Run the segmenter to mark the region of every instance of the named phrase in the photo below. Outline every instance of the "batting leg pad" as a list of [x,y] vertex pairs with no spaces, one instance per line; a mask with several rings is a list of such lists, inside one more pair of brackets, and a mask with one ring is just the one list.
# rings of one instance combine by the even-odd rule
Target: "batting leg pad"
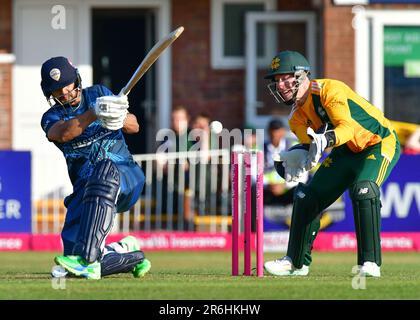
[[380,208],[381,210],[380,194],[380,190],[377,184],[372,181],[361,181],[354,184],[350,187],[350,196],[352,200],[355,225],[358,247],[358,264],[362,266],[365,261],[375,262],[379,267],[381,264],[380,226],[381,222]]
[[297,268],[301,268],[305,261],[310,263],[307,254],[310,254],[314,240],[319,229],[319,206],[318,197],[314,190],[304,184],[300,183],[295,190],[294,201],[288,246],[287,255],[292,259],[293,265]]
[[80,228],[77,237],[77,241],[73,249],[73,254],[82,256],[88,264],[100,259],[104,245],[106,237],[111,230],[116,212],[116,203],[119,191],[120,183],[120,176],[117,166],[111,161],[107,159],[97,164],[93,172],[86,185],[85,192],[83,198],[83,210],[81,215]]
[[132,251],[134,252],[122,253],[112,252],[105,254],[101,262],[101,276],[106,276],[111,274],[131,272],[137,264],[141,263],[145,258],[143,251]]

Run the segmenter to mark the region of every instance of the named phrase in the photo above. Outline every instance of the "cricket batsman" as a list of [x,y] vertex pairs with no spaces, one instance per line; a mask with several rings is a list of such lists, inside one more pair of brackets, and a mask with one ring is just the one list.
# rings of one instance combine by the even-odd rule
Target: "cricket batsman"
[[62,152],[66,160],[69,176],[73,186],[73,193],[66,197],[64,201],[67,212],[61,236],[64,248],[64,255],[55,257],[55,263],[60,265],[73,275],[93,279],[99,279],[103,276],[118,273],[131,272],[136,277],[140,277],[149,271],[151,265],[140,248],[136,238],[131,236],[126,237],[119,241],[105,246],[105,240],[111,229],[117,212],[127,211],[138,200],[143,188],[145,178],[142,170],[133,159],[126,145],[123,132],[130,134],[138,132],[139,126],[136,117],[128,112],[129,103],[126,96],[114,96],[108,88],[100,85],[84,88],[78,70],[64,57],[53,57],[43,63],[41,70],[41,89],[51,107],[43,114],[41,125],[48,140],[56,145]]
[[264,266],[266,271],[273,275],[297,275],[306,276],[309,272],[310,256],[313,242],[319,229],[319,214],[332,204],[345,190],[349,189],[353,210],[357,240],[357,259],[361,276],[380,277],[381,255],[380,234],[381,214],[380,187],[387,178],[399,159],[400,153],[400,144],[393,128],[382,112],[360,96],[341,81],[329,79],[309,79],[311,67],[305,57],[295,51],[282,51],[272,59],[270,72],[264,77],[272,81],[267,87],[278,102],[282,101],[292,108],[289,118],[290,128],[305,147],[282,152],[276,160],[283,163],[278,168],[283,167],[286,180],[298,181],[303,173],[313,168],[318,162],[326,148],[332,148],[331,152],[321,165],[307,185],[300,183],[295,191],[289,242],[286,256],[280,259],[266,262]]

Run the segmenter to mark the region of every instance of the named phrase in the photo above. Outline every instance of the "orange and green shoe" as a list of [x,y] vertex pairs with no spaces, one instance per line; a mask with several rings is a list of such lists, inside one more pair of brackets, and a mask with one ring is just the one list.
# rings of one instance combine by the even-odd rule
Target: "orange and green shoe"
[[93,279],[97,280],[101,278],[101,267],[99,262],[96,262],[89,264],[86,263],[83,258],[77,255],[70,255],[68,256],[57,256],[54,260],[56,264],[61,266],[67,270],[67,271],[73,275],[89,279]]

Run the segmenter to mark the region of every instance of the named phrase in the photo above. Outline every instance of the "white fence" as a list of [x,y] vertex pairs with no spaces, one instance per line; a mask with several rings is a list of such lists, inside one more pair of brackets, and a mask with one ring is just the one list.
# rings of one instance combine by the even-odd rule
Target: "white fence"
[[[162,153],[139,155],[133,156],[142,168],[146,177],[143,191],[139,200],[130,210],[117,215],[112,232],[153,231],[194,231],[225,232],[229,231],[231,220],[230,163],[230,151],[226,149],[206,151],[192,151],[173,153]],[[33,200],[33,234],[61,233],[66,211],[63,202],[67,192],[63,186],[47,194],[42,198]],[[286,223],[290,220],[292,205],[285,206],[271,205],[265,202],[264,215],[266,220],[278,224]],[[326,220],[339,221],[344,218],[344,203],[339,199],[327,209]],[[239,170],[239,191],[244,178],[244,170]],[[242,212],[243,198],[240,192],[240,212]],[[243,161],[242,157],[238,157],[239,164]]]
[[[221,150],[199,151],[192,151],[173,153],[162,153],[139,155],[135,155],[134,158],[142,168],[146,177],[144,189],[138,202],[129,211],[121,213],[117,218],[112,232],[147,231],[162,230],[169,231],[176,230],[191,231],[195,230],[212,232],[217,231],[226,232],[231,221],[230,210],[230,177],[229,173],[230,165],[230,154],[228,150],[222,149]],[[34,200],[33,211],[33,233],[60,233],[63,224],[65,215],[63,190],[57,189],[41,199]]]

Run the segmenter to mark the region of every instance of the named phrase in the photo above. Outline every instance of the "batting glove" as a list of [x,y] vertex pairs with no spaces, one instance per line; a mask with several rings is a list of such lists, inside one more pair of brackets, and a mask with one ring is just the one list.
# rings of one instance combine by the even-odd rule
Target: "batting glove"
[[128,112],[127,110],[129,106],[127,96],[124,95],[120,96],[103,96],[97,98],[94,107],[94,111],[97,117],[100,122],[102,127],[111,130],[118,130],[122,128],[126,119]]
[[99,120],[108,119],[120,119],[124,115],[126,115],[127,110],[129,106],[127,96],[123,95],[124,96],[106,96],[98,97],[95,102],[94,111],[96,115]]
[[124,124],[128,114],[128,110],[124,110],[121,114],[119,118],[104,118],[100,119],[101,126],[107,129],[115,131],[120,129],[123,128]]

